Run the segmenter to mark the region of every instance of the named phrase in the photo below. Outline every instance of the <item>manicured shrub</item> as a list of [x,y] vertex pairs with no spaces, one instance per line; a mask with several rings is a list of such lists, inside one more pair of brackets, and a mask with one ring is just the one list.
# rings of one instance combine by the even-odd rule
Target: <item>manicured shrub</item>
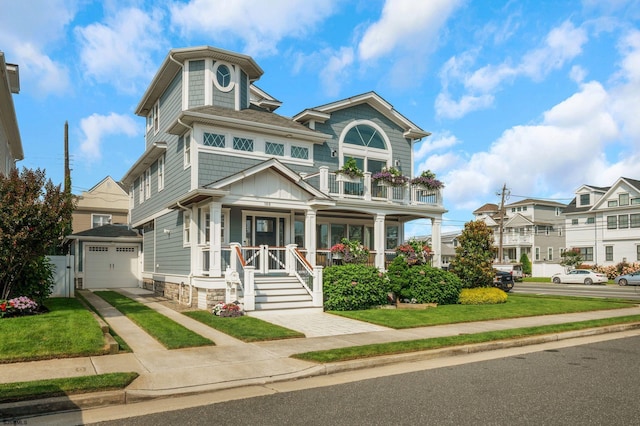
[[367,309],[371,307],[386,304],[388,301],[387,297],[389,290],[385,275],[375,267],[356,264],[347,264],[338,266],[332,266],[324,269],[323,278],[324,306],[325,310],[334,310],[339,311]]
[[11,293],[14,297],[25,296],[34,300],[38,305],[42,305],[52,292],[54,284],[54,267],[47,256],[40,257],[26,262],[20,274],[18,279],[12,288]]
[[500,289],[493,287],[486,287],[484,288],[474,288],[470,289],[466,288],[461,290],[459,297],[459,303],[465,305],[480,305],[493,304],[506,303],[508,297],[506,293]]
[[389,287],[396,297],[402,300],[408,299],[417,303],[436,303],[440,305],[457,303],[459,294],[462,287],[462,281],[455,275],[449,272],[434,268],[427,265],[417,265],[411,266],[400,256],[391,263],[388,269],[387,275],[389,282]]

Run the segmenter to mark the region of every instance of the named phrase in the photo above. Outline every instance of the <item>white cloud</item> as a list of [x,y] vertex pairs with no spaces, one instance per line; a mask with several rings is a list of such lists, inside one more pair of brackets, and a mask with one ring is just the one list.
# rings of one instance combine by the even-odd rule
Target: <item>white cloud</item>
[[[75,15],[77,7],[77,0],[32,0],[27,2],[15,1],[7,1],[2,3],[2,13],[0,13],[0,47],[5,53],[6,61],[20,65],[20,75],[22,89],[26,92],[31,92],[37,96],[44,97],[51,93],[56,94],[68,93],[70,86],[69,70],[63,63],[54,61],[46,52],[53,46],[58,44],[65,36],[66,26],[71,22]],[[28,16],[28,22],[23,18]]]
[[619,137],[619,127],[610,109],[610,97],[602,85],[595,81],[582,85],[581,90],[544,113],[542,122],[536,125],[516,126],[506,130],[491,146],[488,151],[473,154],[464,165],[447,173],[443,180],[447,183],[447,200],[459,206],[476,208],[487,196],[491,195],[505,183],[516,194],[546,194],[552,192],[571,194],[575,190],[576,182],[607,185],[617,178],[612,172],[613,167],[605,154],[605,146]]
[[436,136],[432,135],[418,143],[414,149],[414,159],[417,161],[421,161],[427,157],[431,153],[438,150],[442,150],[451,148],[459,144],[460,142],[455,136],[445,131],[444,133]]
[[[543,45],[524,54],[517,64],[512,64],[513,59],[509,58],[497,65],[488,64],[472,72],[465,69],[472,65],[479,55],[477,51],[465,52],[458,57],[451,57],[441,69],[440,76],[442,84],[442,91],[437,97],[435,103],[436,112],[439,117],[450,118],[460,118],[470,112],[490,107],[494,101],[494,92],[498,91],[506,81],[511,81],[520,76],[525,76],[535,81],[541,80],[551,72],[562,67],[569,61],[581,54],[583,45],[588,41],[586,31],[582,28],[576,28],[570,21],[566,21],[558,27],[552,29],[548,34]],[[459,96],[459,100],[455,100],[451,93],[457,83],[464,88],[464,93]]]
[[90,163],[102,159],[102,152],[101,152],[103,140],[107,137],[117,135],[124,135],[130,137],[134,137],[139,135],[138,125],[130,115],[123,115],[112,113],[108,115],[94,114],[80,121],[80,127],[82,134],[82,140],[80,144],[80,156]]
[[371,25],[366,31],[358,47],[360,59],[364,61],[373,60],[388,54],[395,49],[401,49],[405,51],[410,51],[417,48],[422,51],[429,46],[433,46],[438,32],[453,12],[462,2],[458,0],[435,0],[419,2],[412,0],[386,0],[380,20]]
[[264,1],[244,0],[191,0],[185,4],[181,3],[170,6],[172,25],[181,29],[184,36],[203,35],[217,41],[233,38],[240,40],[245,44],[245,52],[252,56],[263,56],[277,53],[277,45],[284,37],[302,37],[334,12],[334,0],[324,0],[313,1],[305,0],[276,0]]
[[104,23],[93,23],[85,27],[76,27],[76,33],[81,47],[80,60],[86,75],[99,83],[107,83],[112,85],[121,92],[132,93],[139,89],[138,83],[148,80],[153,74],[157,67],[152,58],[153,53],[167,50],[167,42],[162,33],[161,23],[162,15],[157,9],[149,14],[139,9],[133,8],[117,10],[114,15],[108,17]]
[[337,96],[343,84],[347,84],[349,75],[350,67],[354,61],[354,53],[352,49],[347,47],[343,47],[339,51],[335,52],[330,56],[320,74],[320,79],[326,96],[333,97]]

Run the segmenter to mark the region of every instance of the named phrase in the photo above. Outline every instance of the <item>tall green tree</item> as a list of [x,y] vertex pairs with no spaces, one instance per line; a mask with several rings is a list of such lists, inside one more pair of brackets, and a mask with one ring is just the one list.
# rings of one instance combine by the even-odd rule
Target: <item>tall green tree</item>
[[522,252],[520,259],[521,266],[522,264],[523,273],[527,275],[531,275],[532,273],[532,265],[526,253]]
[[493,244],[493,231],[483,221],[471,221],[466,223],[464,229],[458,239],[458,245],[456,248],[456,257],[450,262],[450,271],[457,275],[462,281],[464,286],[468,288],[479,287],[484,287],[492,285],[495,274],[492,264],[495,256],[495,248]]
[[[14,169],[8,176],[0,176],[0,265],[0,299],[6,299],[12,296],[12,289],[23,276],[38,276],[38,273],[26,273],[25,268],[42,266],[42,258],[55,246],[61,244],[71,221],[73,202],[71,194],[62,190],[60,185],[55,185],[46,178],[44,170],[32,170],[24,168],[21,173]],[[42,285],[50,285],[44,281]]]

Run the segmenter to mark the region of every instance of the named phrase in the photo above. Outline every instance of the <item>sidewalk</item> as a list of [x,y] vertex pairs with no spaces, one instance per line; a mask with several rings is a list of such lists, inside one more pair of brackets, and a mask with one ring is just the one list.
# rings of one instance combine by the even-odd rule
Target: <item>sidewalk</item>
[[[240,341],[204,325],[166,306],[163,300],[142,289],[125,289],[122,293],[139,301],[188,328],[214,341],[216,346],[171,350],[167,350],[127,318],[91,292],[82,292],[86,299],[101,313],[112,329],[128,343],[134,353],[7,364],[0,364],[0,383],[23,381],[102,374],[112,372],[136,372],[141,375],[126,390],[74,396],[11,404],[0,404],[0,418],[64,409],[127,403],[160,397],[194,394],[222,389],[287,380],[413,360],[495,349],[501,347],[518,346],[594,334],[593,329],[555,335],[551,335],[446,349],[320,365],[291,358],[292,354],[310,351],[378,343],[477,333],[488,331],[555,324],[629,315],[640,315],[640,306],[622,309],[433,326],[401,330],[390,329],[320,312],[260,312],[253,316],[306,333],[307,338],[249,343]],[[640,327],[640,323],[602,328],[597,333],[621,331]]]

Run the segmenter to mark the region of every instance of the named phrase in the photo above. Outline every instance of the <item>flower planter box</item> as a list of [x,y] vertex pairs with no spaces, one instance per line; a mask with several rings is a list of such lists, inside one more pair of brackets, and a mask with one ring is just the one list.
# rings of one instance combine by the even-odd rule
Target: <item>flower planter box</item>
[[421,310],[429,308],[433,308],[437,307],[437,303],[422,303],[424,304],[416,303],[405,303],[397,302],[396,304],[396,308],[399,309],[408,309]]
[[355,176],[356,177],[351,177],[351,176],[339,173],[336,177],[336,181],[338,182],[353,183],[360,183],[361,177]]

